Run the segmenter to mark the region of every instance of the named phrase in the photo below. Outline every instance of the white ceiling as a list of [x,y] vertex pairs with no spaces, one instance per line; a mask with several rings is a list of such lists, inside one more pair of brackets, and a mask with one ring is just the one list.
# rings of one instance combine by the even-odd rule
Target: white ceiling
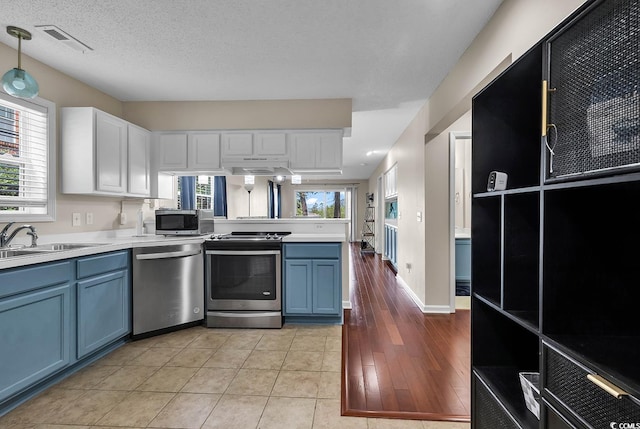
[[[499,6],[502,0],[97,0],[0,0],[0,42],[15,48],[18,41],[5,32],[7,24],[32,31],[33,39],[22,44],[24,53],[123,101],[182,100],[237,100],[339,98],[353,98],[352,136],[344,140],[344,179],[366,179]],[[35,26],[53,24],[94,49],[83,54],[68,47],[38,30]],[[380,152],[368,158],[365,153],[372,150]]]

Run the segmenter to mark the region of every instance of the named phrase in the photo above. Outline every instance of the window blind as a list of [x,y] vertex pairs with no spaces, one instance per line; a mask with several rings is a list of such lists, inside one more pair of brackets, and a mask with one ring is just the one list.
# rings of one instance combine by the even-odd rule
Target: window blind
[[28,214],[48,214],[49,194],[48,172],[49,166],[49,108],[30,101],[19,99],[12,99],[4,94],[0,94],[0,213],[13,214],[23,213]]

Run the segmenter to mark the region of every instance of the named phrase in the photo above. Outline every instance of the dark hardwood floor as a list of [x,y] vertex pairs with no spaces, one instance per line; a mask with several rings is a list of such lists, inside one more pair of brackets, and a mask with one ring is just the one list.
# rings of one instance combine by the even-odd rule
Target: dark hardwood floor
[[342,415],[430,420],[470,421],[470,310],[457,310],[455,314],[445,315],[423,314],[395,278],[395,274],[378,255],[360,253],[359,242],[351,245],[350,269],[352,310],[346,310],[343,331]]

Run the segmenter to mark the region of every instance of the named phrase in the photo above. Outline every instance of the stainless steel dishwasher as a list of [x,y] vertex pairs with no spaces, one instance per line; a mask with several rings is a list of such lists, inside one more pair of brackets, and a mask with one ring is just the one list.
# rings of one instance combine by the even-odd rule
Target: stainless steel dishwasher
[[133,337],[153,335],[154,331],[161,333],[184,326],[189,326],[204,319],[204,258],[200,242],[191,244],[169,245],[133,248],[132,272],[133,276],[132,289],[133,324]]

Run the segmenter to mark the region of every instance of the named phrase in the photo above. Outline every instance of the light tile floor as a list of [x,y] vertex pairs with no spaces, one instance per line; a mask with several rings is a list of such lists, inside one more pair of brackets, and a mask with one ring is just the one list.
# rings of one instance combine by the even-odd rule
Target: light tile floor
[[468,423],[456,423],[349,417],[340,416],[341,348],[341,326],[286,326],[280,330],[227,330],[195,327],[126,344],[88,367],[81,370],[0,418],[0,428],[27,429],[143,428],[244,429],[294,429],[298,428],[315,429],[469,429]]

